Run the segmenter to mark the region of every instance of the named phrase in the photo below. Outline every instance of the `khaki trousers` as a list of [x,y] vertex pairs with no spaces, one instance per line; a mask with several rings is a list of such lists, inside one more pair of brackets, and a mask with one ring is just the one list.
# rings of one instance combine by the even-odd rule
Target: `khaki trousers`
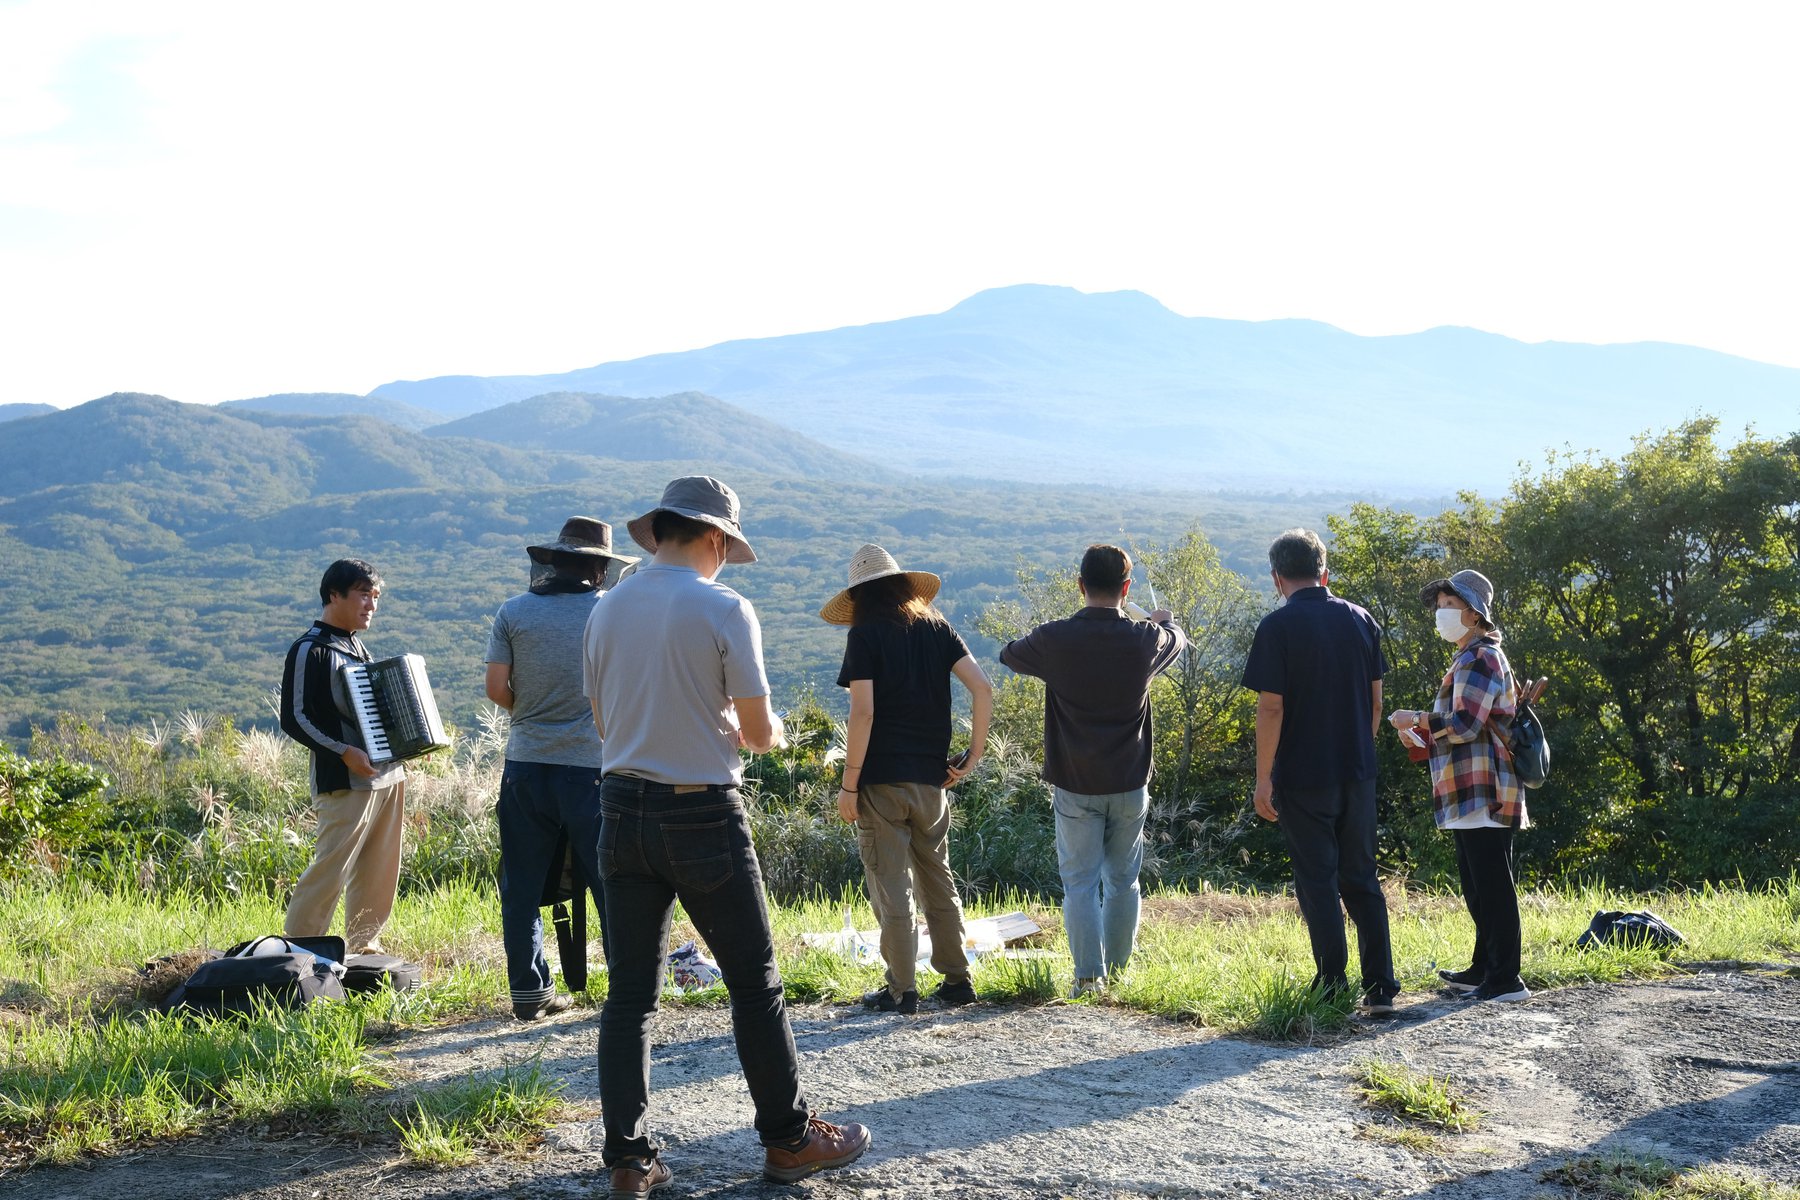
[[314,795],[317,835],[314,858],[295,886],[286,913],[284,932],[291,937],[328,935],[340,896],[345,900],[346,951],[358,954],[375,943],[393,911],[401,859],[404,780],[388,786],[371,790],[345,790]]
[[932,940],[931,967],[951,982],[967,982],[969,975],[962,908],[948,864],[949,805],[943,789],[922,783],[864,784],[859,792],[858,845],[865,871],[867,891],[880,928],[880,951],[887,964],[886,987],[896,998],[915,989],[918,939],[915,893]]

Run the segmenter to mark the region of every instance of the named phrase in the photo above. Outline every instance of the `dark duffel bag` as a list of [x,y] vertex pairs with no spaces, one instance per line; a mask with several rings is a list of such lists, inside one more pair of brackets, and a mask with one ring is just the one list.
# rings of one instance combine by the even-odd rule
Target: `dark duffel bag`
[[211,1015],[248,1014],[268,1005],[295,1009],[321,999],[344,999],[346,992],[331,963],[306,950],[246,957],[223,957],[201,964],[180,989],[179,1006]]
[[422,986],[422,967],[397,956],[385,954],[350,955],[344,962],[343,986],[350,992],[371,993],[387,988],[397,992],[409,992]]
[[343,938],[332,935],[300,936],[287,935],[266,935],[235,944],[224,952],[227,957],[240,956],[264,943],[282,943],[285,949],[309,952],[328,961],[341,964],[346,961],[346,946]]
[[1660,918],[1649,912],[1600,911],[1596,913],[1587,930],[1581,935],[1576,944],[1581,948],[1605,944],[1627,946],[1645,946],[1655,949],[1668,949],[1685,943],[1683,936]]

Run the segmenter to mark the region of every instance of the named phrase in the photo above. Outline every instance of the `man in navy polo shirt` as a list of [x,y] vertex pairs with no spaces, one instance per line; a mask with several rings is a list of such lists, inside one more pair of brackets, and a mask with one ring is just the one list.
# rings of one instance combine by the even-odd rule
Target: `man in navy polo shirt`
[[1274,586],[1286,603],[1260,622],[1242,678],[1242,685],[1259,692],[1256,727],[1257,770],[1254,803],[1260,817],[1280,824],[1292,858],[1297,899],[1309,932],[1315,965],[1314,986],[1333,992],[1348,990],[1344,909],[1357,926],[1364,1009],[1373,1013],[1391,1012],[1399,989],[1392,968],[1388,915],[1376,868],[1376,763],[1374,738],[1381,716],[1382,678],[1387,669],[1377,624],[1364,609],[1329,593],[1325,546],[1314,532],[1296,528],[1278,536],[1269,551]]

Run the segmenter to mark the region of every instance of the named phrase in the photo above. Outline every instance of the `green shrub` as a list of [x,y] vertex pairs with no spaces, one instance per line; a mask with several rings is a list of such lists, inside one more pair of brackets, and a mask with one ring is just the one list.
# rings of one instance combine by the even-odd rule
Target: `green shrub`
[[112,781],[99,769],[58,756],[33,761],[0,746],[0,877],[14,878],[35,871],[53,875],[61,869],[70,853],[86,846],[107,815],[103,796]]

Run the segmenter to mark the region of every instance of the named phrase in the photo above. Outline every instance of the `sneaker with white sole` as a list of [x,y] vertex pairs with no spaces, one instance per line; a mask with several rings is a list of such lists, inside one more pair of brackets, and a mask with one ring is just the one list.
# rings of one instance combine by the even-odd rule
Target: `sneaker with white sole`
[[1395,1012],[1398,989],[1377,986],[1363,993],[1360,1007],[1366,1015],[1387,1015]]
[[1514,980],[1498,984],[1484,983],[1470,994],[1470,998],[1476,1001],[1513,1002],[1528,1000],[1533,993],[1520,981]]
[[1471,967],[1457,972],[1439,969],[1437,973],[1445,988],[1458,993],[1468,993],[1476,991],[1486,980],[1486,972]]

